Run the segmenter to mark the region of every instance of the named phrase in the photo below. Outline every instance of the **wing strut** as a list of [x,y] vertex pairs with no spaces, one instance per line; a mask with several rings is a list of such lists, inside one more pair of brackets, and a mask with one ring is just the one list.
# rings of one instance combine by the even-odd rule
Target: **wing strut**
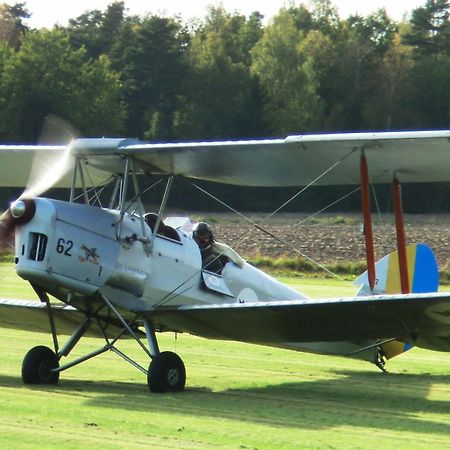
[[164,213],[167,202],[171,189],[173,182],[174,178],[173,174],[168,178],[165,190],[160,206],[157,219],[154,228],[154,232],[152,233],[150,242],[149,247],[151,251],[153,248],[154,242],[157,232],[158,229],[162,219],[162,216]]
[[401,188],[397,175],[394,173],[392,186],[393,204],[394,208],[397,242],[397,246],[399,265],[401,290],[404,295],[410,292],[409,287],[409,281],[407,261],[406,243],[406,239],[404,226]]
[[364,230],[367,266],[369,285],[372,292],[373,292],[375,283],[375,254],[374,250],[372,226],[369,187],[368,168],[365,154],[362,151],[360,162],[360,172],[361,194],[361,198],[364,221]]

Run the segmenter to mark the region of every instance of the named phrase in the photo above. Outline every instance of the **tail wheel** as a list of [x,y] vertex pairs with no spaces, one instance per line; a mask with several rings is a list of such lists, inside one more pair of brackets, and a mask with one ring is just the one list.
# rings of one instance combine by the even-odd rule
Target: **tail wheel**
[[25,384],[58,384],[60,372],[58,371],[54,372],[51,370],[59,367],[58,359],[56,355],[50,348],[43,346],[37,346],[28,351],[28,352],[25,356],[22,365],[22,379]]
[[186,373],[184,363],[178,355],[172,352],[167,351],[160,353],[154,357],[149,367],[147,378],[148,385],[151,392],[157,393],[172,392],[178,392],[183,390],[186,382]]

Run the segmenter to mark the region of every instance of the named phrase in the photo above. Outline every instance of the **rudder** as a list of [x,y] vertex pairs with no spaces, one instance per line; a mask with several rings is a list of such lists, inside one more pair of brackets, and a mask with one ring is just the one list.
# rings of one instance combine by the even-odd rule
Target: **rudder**
[[[420,243],[407,246],[407,260],[409,283],[409,291],[413,293],[437,292],[439,285],[439,272],[436,258],[430,247],[425,244]],[[398,252],[394,251],[377,262],[375,266],[375,271],[376,277],[374,291],[370,290],[367,271],[356,280],[353,284],[361,287],[357,295],[359,296],[389,294],[396,294],[401,292],[400,275]],[[390,359],[412,348],[411,344],[399,341],[394,341],[380,345],[380,349],[383,355],[386,359]]]

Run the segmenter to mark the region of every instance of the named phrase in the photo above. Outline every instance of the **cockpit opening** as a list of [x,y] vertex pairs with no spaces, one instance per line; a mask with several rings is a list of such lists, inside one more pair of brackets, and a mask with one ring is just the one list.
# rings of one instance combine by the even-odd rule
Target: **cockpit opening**
[[[164,224],[163,220],[160,220],[158,226],[157,235],[161,236],[180,242],[181,240],[179,235],[176,229],[168,225]],[[151,229],[153,233],[154,232],[156,225],[158,221],[158,215],[154,213],[146,213],[144,216],[144,220]]]

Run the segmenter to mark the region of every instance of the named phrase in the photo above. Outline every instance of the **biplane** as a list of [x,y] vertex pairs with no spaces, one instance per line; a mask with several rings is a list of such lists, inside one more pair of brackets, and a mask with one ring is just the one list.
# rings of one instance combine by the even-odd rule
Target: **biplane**
[[[40,301],[0,300],[0,326],[51,333],[54,349],[39,345],[27,352],[22,365],[22,381],[33,384],[53,384],[58,382],[61,372],[110,350],[146,374],[151,392],[181,391],[185,388],[186,373],[184,363],[176,353],[159,350],[157,332],[189,333],[207,338],[233,340],[303,351],[357,358],[374,363],[383,370],[386,360],[414,346],[445,352],[450,351],[450,293],[438,292],[438,269],[433,252],[425,244],[405,245],[400,183],[450,181],[450,131],[430,131],[295,135],[282,139],[188,143],[149,143],[126,139],[98,138],[76,139],[67,145],[46,146],[0,145],[0,179],[3,186],[25,186],[34,161],[53,160],[50,171],[39,176],[40,186],[29,189],[11,204],[2,218],[3,236],[15,231],[15,270],[20,277],[30,283]],[[360,185],[367,256],[367,272],[358,278],[359,292],[355,297],[312,299],[288,287],[246,262],[241,267],[228,260],[219,271],[204,266],[199,248],[192,236],[192,223],[186,219],[165,217],[166,204],[175,177],[206,180],[242,186]],[[374,257],[369,188],[371,183],[392,183],[398,243],[397,249],[377,262]],[[155,175],[166,184],[158,211],[147,212],[142,201],[142,182],[149,184]],[[118,340],[133,338],[149,358],[149,367],[144,367],[117,348]],[[98,350],[71,360],[67,357],[84,336],[102,338]],[[49,187],[71,188],[68,202],[39,196]],[[108,184],[108,204],[97,206],[99,193]],[[69,336],[62,346],[59,342],[61,335]]]

